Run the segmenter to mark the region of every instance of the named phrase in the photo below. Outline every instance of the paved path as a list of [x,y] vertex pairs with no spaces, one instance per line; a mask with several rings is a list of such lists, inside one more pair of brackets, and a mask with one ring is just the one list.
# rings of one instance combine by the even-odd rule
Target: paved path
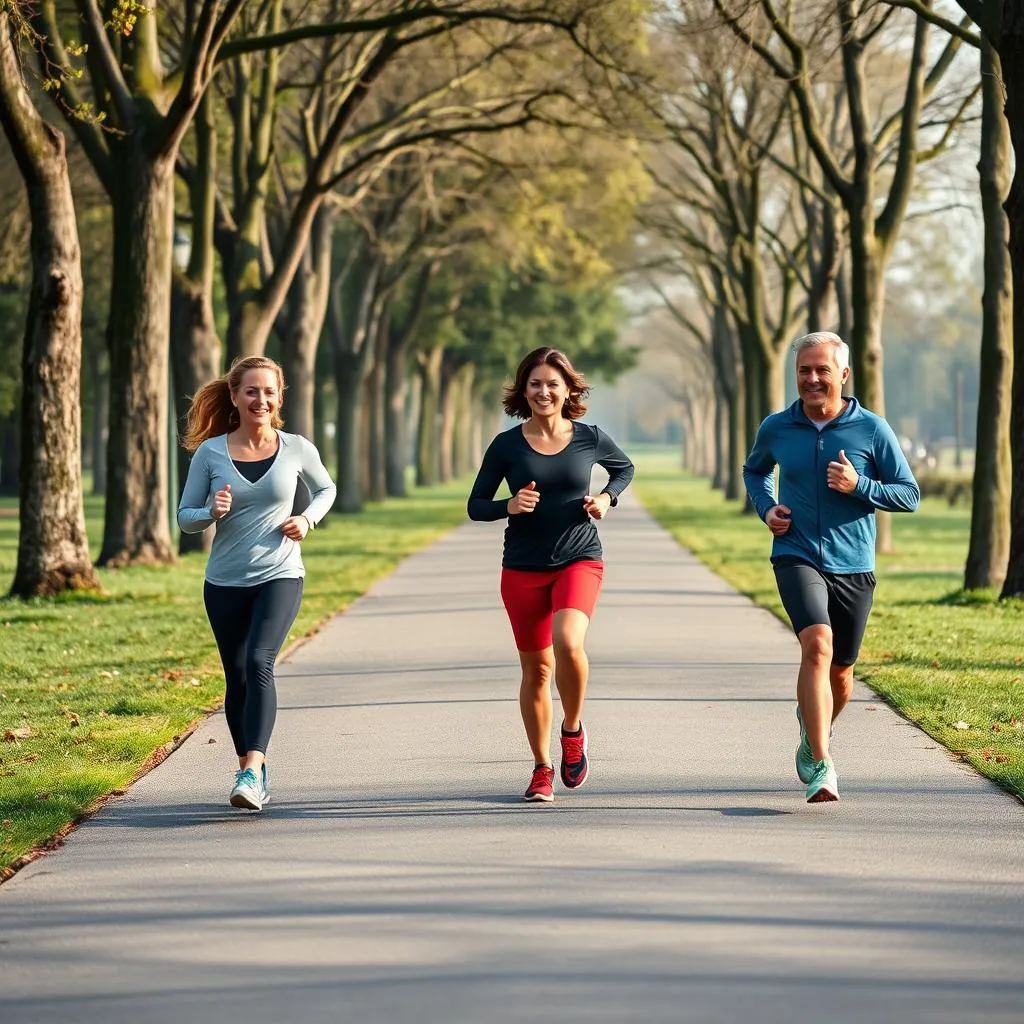
[[0,889],[0,1021],[210,1024],[572,1021],[913,1022],[1014,1022],[1024,1020],[1024,807],[958,763],[860,688],[837,730],[835,749],[844,799],[837,805],[806,806],[793,773],[795,640],[783,626],[711,575],[633,504],[624,504],[605,527],[608,579],[589,644],[594,669],[587,713],[593,769],[586,787],[547,806],[520,803],[530,767],[518,723],[515,656],[496,591],[499,528],[470,523],[405,565],[280,666],[281,710],[273,747],[274,802],[258,817],[226,806],[231,754],[222,717],[209,721],[170,759],[74,834],[62,850],[33,864]]

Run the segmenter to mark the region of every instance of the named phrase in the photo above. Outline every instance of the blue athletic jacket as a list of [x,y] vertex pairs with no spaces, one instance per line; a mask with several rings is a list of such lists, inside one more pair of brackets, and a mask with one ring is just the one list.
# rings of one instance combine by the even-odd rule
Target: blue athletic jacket
[[[918,507],[920,490],[893,432],[883,418],[863,408],[855,398],[849,398],[847,408],[820,431],[804,413],[801,400],[795,401],[789,408],[768,416],[761,424],[742,472],[747,492],[761,520],[774,505],[783,504],[791,509],[791,526],[784,535],[774,537],[772,559],[795,557],[830,573],[873,572],[876,531],[874,509],[912,512]],[[838,461],[839,450],[844,450],[859,477],[856,489],[848,495],[828,488],[826,472],[829,461]],[[780,466],[779,497],[775,497],[774,468]]]

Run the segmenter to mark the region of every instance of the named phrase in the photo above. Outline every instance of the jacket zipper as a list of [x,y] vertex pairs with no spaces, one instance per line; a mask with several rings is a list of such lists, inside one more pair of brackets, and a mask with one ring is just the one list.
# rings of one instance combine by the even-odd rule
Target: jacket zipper
[[820,476],[820,455],[823,451],[824,442],[822,430],[815,428],[817,435],[815,453],[816,504],[817,532],[819,540],[819,564],[824,568],[824,555],[822,521],[821,513],[823,497],[821,493]]

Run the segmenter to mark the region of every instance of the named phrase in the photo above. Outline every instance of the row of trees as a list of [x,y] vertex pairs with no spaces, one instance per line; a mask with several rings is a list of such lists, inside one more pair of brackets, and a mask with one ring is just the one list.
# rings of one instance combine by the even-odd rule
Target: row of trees
[[664,304],[690,354],[684,381],[692,433],[709,426],[717,449],[716,482],[736,497],[743,455],[761,418],[783,404],[783,361],[788,342],[806,329],[836,327],[852,346],[855,389],[866,405],[884,414],[883,323],[887,277],[909,217],[941,217],[950,204],[947,183],[969,149],[980,170],[985,262],[972,537],[964,583],[1024,594],[1024,290],[1022,185],[1010,187],[1011,143],[1024,144],[1024,12],[1012,3],[936,5],[929,0],[824,0],[798,5],[768,0],[566,0],[498,5],[481,0],[321,0],[299,6],[279,0],[180,0],[151,13],[134,0],[8,3],[0,7],[0,116],[29,193],[32,265],[21,400],[22,537],[15,593],[36,593],[92,583],[81,523],[77,376],[81,356],[82,274],[65,139],[53,118],[63,117],[99,194],[89,232],[109,231],[108,414],[102,564],[171,560],[168,422],[181,415],[191,394],[238,353],[277,354],[287,370],[289,428],[324,439],[333,424],[341,510],[404,488],[410,416],[415,414],[417,476],[424,483],[469,464],[500,381],[533,339],[566,340],[585,366],[614,373],[629,359],[615,347],[619,309],[612,285],[629,274]]
[[[643,175],[634,152],[590,131],[610,97],[608,71],[638,40],[637,9],[617,0],[587,0],[494,6],[474,0],[437,5],[403,0],[381,3],[190,0],[151,11],[130,0],[101,9],[95,0],[79,0],[66,10],[47,0],[36,5],[9,3],[0,8],[3,125],[28,190],[32,229],[32,269],[21,405],[21,536],[15,594],[45,593],[95,583],[84,536],[79,462],[82,271],[67,146],[40,94],[50,93],[102,190],[110,268],[106,346],[109,363],[104,532],[99,562],[109,567],[174,558],[168,519],[168,394],[180,418],[191,395],[237,354],[270,351],[286,366],[288,428],[316,435],[318,410],[333,404],[341,511],[356,510],[366,494],[402,493],[409,368],[417,382],[419,476],[424,483],[454,468],[459,415],[471,423],[531,331],[571,330],[583,363],[613,371],[623,357],[614,352],[616,305],[607,281],[607,251],[626,236]],[[40,90],[25,72],[31,59],[40,70]]]
[[[647,85],[646,104],[664,133],[650,148],[649,168],[658,190],[642,213],[649,254],[643,270],[678,326],[694,370],[684,389],[696,431],[715,410],[716,480],[731,497],[741,494],[740,466],[761,418],[783,404],[782,368],[790,340],[806,330],[835,329],[851,344],[854,389],[865,405],[884,415],[883,328],[887,276],[909,217],[941,218],[955,200],[951,186],[966,160],[979,169],[985,266],[971,541],[964,586],[1001,588],[1004,596],[1024,594],[1024,419],[1017,413],[1024,398],[1020,287],[1021,261],[1020,182],[1011,191],[1011,128],[1024,133],[1024,111],[1017,96],[1024,17],[1017,4],[963,4],[960,19],[924,0],[834,0],[796,5],[764,0],[696,0],[666,10],[657,41],[681,59]],[[879,545],[885,551],[891,541],[885,516],[879,522]]]

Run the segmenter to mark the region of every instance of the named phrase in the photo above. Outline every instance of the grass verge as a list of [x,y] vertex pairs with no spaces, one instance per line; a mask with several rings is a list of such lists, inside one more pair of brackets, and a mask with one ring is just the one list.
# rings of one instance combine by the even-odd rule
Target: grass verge
[[[201,601],[205,556],[186,556],[173,566],[100,571],[103,595],[32,601],[0,600],[0,881],[29,853],[64,831],[98,800],[134,780],[160,748],[181,738],[195,721],[221,702],[223,682],[215,647]],[[289,636],[289,643],[314,631],[325,618],[346,607],[407,555],[433,541],[466,517],[464,481],[370,507],[356,516],[333,516],[302,543],[307,575],[302,608]],[[0,500],[0,579],[5,587],[15,572],[18,527],[16,501]],[[102,525],[102,500],[89,498],[86,510],[90,541],[97,551]]]
[[[856,674],[901,713],[1002,787],[1024,799],[1024,652],[1020,640],[1024,633],[1024,601],[998,602],[992,593],[962,591],[962,575],[969,535],[969,511],[938,499],[926,499],[917,514],[893,516],[894,554],[878,556],[875,602]],[[681,543],[733,586],[786,621],[769,562],[771,536],[755,516],[742,514],[739,504],[727,501],[705,481],[682,474],[673,455],[650,453],[640,457],[634,489],[645,506]]]

